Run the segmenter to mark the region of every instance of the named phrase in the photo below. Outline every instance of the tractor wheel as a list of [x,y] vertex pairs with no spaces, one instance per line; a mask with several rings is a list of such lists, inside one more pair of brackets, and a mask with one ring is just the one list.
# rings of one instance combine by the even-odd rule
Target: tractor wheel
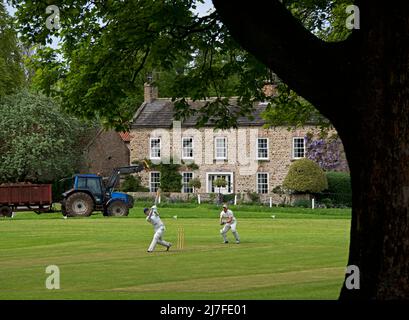
[[79,192],[80,193],[75,193],[71,195],[66,199],[65,204],[65,208],[66,216],[71,217],[83,217],[90,216],[93,210],[94,206],[93,200],[92,199],[89,195],[85,193]]
[[0,217],[11,217],[12,215],[12,208],[8,206],[3,206],[1,207],[0,208]]
[[121,201],[115,201],[108,205],[107,212],[108,216],[128,216],[129,212],[129,210],[128,205]]

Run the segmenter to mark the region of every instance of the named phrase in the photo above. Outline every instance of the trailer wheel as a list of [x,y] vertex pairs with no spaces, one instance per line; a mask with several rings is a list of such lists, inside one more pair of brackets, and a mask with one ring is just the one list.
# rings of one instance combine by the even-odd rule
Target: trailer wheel
[[126,204],[122,201],[115,201],[108,205],[107,212],[108,216],[128,216],[129,212],[129,209],[127,204]]
[[89,195],[85,193],[79,192],[80,193],[75,193],[71,195],[67,198],[65,202],[65,206],[66,216],[73,217],[81,217],[90,216],[93,210],[94,206],[93,200],[92,199]]
[[1,207],[0,208],[0,217],[11,217],[12,215],[12,208],[8,206],[3,206]]

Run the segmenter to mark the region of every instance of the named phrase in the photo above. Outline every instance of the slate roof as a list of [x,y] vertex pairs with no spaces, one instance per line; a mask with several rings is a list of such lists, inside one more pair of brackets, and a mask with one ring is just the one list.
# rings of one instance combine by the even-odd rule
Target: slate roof
[[[131,128],[171,128],[174,120],[174,105],[169,99],[157,99],[150,103],[144,103],[135,114]],[[238,126],[261,126],[266,122],[261,118],[261,114],[265,109],[267,104],[259,104],[254,107],[253,119],[249,119],[246,117],[239,117],[237,123]],[[182,127],[195,127],[199,115],[195,115],[188,118],[182,122]],[[191,107],[195,109],[200,109],[200,107],[204,105],[204,101],[190,102]],[[233,105],[230,107],[232,112],[239,107]],[[206,126],[212,126],[211,121]]]

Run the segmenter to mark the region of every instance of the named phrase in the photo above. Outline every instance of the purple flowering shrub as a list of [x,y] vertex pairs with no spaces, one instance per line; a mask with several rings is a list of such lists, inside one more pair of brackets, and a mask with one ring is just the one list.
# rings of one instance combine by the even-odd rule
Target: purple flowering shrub
[[323,170],[328,171],[334,170],[342,166],[341,159],[341,153],[343,148],[341,140],[337,137],[331,137],[327,139],[319,138],[321,139],[313,139],[311,135],[305,135],[305,157],[317,163]]

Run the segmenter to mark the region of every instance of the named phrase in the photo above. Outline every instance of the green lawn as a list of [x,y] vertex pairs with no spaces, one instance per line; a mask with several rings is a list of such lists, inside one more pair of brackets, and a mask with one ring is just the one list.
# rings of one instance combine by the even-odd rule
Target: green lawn
[[[167,230],[164,238],[176,244],[168,253],[160,245],[153,254],[145,253],[153,235],[153,228],[143,219],[142,204],[137,204],[128,217],[120,218],[107,218],[98,213],[89,218],[63,220],[60,213],[37,215],[33,213],[17,213],[16,218],[0,218],[0,300],[7,299],[337,299],[346,265],[349,240],[350,210],[243,207],[232,208],[239,220],[238,230],[242,239],[242,244],[223,244],[219,233],[218,208],[210,205],[203,205],[199,208],[192,204],[179,209],[176,205],[168,205],[159,209]],[[57,265],[61,272],[61,290],[46,290],[45,283],[47,276],[44,269],[49,265]],[[185,250],[176,250],[177,226],[183,226],[185,230]]]

